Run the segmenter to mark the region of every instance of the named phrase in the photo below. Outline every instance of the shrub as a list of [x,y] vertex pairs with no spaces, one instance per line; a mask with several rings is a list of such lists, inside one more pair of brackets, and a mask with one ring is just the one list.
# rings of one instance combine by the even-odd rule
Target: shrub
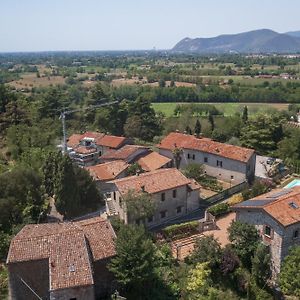
[[229,206],[232,206],[241,202],[244,200],[243,197],[241,193],[234,195],[229,199],[227,203],[228,203]]
[[167,227],[162,230],[163,233],[166,238],[171,238],[191,235],[198,232],[199,222],[197,221],[193,221],[189,222],[180,224],[175,224]]
[[209,208],[208,209],[207,211],[212,214],[212,215],[216,217],[217,216],[219,216],[230,212],[230,207],[228,203],[220,203],[218,204],[213,206]]

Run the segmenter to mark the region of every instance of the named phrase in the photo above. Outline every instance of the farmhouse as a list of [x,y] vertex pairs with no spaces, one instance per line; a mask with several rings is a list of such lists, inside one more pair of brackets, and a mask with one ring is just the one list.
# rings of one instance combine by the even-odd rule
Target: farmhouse
[[[147,227],[161,224],[168,220],[187,214],[189,212],[199,208],[199,185],[193,180],[187,178],[178,170],[174,168],[168,169],[161,169],[112,181],[113,186],[113,190],[111,194],[111,198],[107,200],[107,207],[110,208],[112,207],[119,216],[126,224],[135,222],[139,223],[140,219],[132,219],[130,215],[127,211],[126,205],[124,198],[128,192],[132,191],[136,193],[146,193],[150,195],[154,203],[154,214],[145,220],[144,220]],[[111,214],[109,210],[107,214]]]
[[11,243],[8,255],[7,262],[9,277],[9,285],[10,299],[23,300],[48,299],[52,300],[57,299],[67,299],[90,300],[106,295],[110,289],[113,278],[111,273],[107,269],[107,264],[111,257],[115,256],[115,243],[114,245],[115,234],[109,222],[99,217],[87,220],[75,222],[61,223],[35,224],[27,225],[14,237]]
[[128,168],[130,165],[125,162],[121,160],[115,160],[117,161],[112,161],[101,164],[99,164],[92,166],[86,168],[95,181],[100,191],[105,193],[106,192],[110,191],[110,186],[107,182],[112,180],[122,178],[126,176],[126,172]]
[[203,165],[207,174],[221,180],[229,182],[233,184],[238,184],[245,181],[250,181],[254,178],[255,170],[255,162],[256,158],[254,150],[227,144],[217,142],[207,138],[199,138],[191,135],[174,132],[167,136],[157,145],[160,154],[173,159],[175,165],[181,168],[183,168],[191,163],[198,163]]
[[262,242],[270,246],[272,261],[273,276],[275,277],[280,271],[280,266],[282,261],[288,253],[289,247],[296,245],[300,245],[300,187],[295,187],[291,189],[277,189],[249,200],[240,203],[234,206],[233,209],[236,213],[236,220],[242,222],[254,225],[257,227],[262,238]]

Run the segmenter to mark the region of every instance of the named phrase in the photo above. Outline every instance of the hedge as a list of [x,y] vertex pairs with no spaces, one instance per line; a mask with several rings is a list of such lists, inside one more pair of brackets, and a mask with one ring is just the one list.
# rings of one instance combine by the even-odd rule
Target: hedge
[[192,222],[188,222],[180,224],[175,224],[167,227],[162,230],[162,232],[166,238],[171,238],[180,236],[181,237],[196,233],[198,232],[199,224],[199,222],[197,221],[190,221]]
[[207,211],[212,214],[212,215],[216,217],[217,216],[219,216],[227,213],[230,212],[230,207],[228,203],[220,203],[218,204],[213,206],[209,208],[208,209]]

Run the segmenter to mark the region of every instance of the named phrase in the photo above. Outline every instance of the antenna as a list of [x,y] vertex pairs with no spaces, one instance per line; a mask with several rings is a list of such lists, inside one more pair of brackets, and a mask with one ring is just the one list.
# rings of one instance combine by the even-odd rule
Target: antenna
[[[114,102],[109,102],[96,105],[91,105],[83,108],[71,110],[61,111],[59,119],[63,120],[62,121],[63,137],[63,144],[62,151],[64,154],[67,153],[67,136],[66,125],[65,118],[66,120],[66,115],[76,112],[77,112],[94,109],[105,106],[109,106],[117,103],[120,101],[112,101]],[[99,101],[105,100],[107,99],[102,99]]]

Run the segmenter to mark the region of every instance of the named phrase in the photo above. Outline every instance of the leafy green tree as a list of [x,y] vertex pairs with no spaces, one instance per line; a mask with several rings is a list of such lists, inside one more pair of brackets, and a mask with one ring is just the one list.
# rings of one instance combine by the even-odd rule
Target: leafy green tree
[[109,265],[109,269],[115,276],[118,281],[128,293],[134,293],[140,297],[141,293],[146,293],[142,290],[153,280],[157,262],[154,245],[142,226],[127,225],[121,227],[116,240],[116,256],[111,261]]
[[133,190],[129,190],[129,192],[125,195],[123,199],[126,207],[127,216],[130,223],[138,220],[144,221],[147,217],[151,217],[153,215],[155,208],[155,206],[152,198],[149,194],[144,191],[142,191],[139,193]]
[[166,85],[166,83],[164,79],[160,79],[159,82],[159,87],[164,88]]
[[231,247],[232,246],[227,246],[222,252],[220,267],[220,269],[223,275],[227,275],[229,273],[233,272],[239,265],[239,260],[237,256]]
[[261,243],[257,246],[257,248],[252,259],[252,267],[251,271],[252,275],[258,286],[263,287],[265,286],[268,279],[270,279],[271,273],[271,257],[269,247]]
[[289,253],[284,260],[281,269],[279,276],[279,284],[281,289],[284,294],[289,295],[300,298],[300,271],[299,273],[300,265],[300,246],[295,246],[297,247],[292,248]]
[[191,298],[194,299],[198,299],[202,295],[207,293],[208,288],[210,284],[210,278],[211,270],[209,267],[209,263],[205,262],[201,262],[203,263],[197,263],[195,267],[189,272],[187,280],[187,284],[186,288],[189,293]]
[[195,127],[194,131],[198,138],[200,136],[201,132],[201,124],[198,118],[195,125]]
[[194,247],[194,250],[190,258],[190,260],[194,263],[202,263],[206,262],[208,263],[210,267],[214,267],[220,263],[221,259],[221,246],[219,242],[212,236],[214,235],[208,235],[210,236],[205,236],[198,239],[197,240]]
[[200,182],[202,178],[204,175],[204,169],[203,165],[195,163],[191,163],[185,167],[184,171],[183,171],[186,177],[195,179],[196,181]]
[[[145,94],[143,96],[139,96],[136,101],[130,103],[128,107],[128,117],[124,129],[128,136],[135,137],[139,138],[146,141],[151,141],[154,136],[160,135],[161,129],[159,120],[156,115],[154,110],[151,106],[151,101],[150,103],[149,95]],[[136,127],[133,130],[132,126]]]
[[126,172],[127,175],[129,176],[139,174],[144,172],[140,165],[136,162],[132,164],[128,167],[128,168]]
[[239,257],[244,266],[250,269],[251,267],[251,259],[255,252],[259,243],[259,235],[257,229],[252,225],[235,221],[237,222],[232,222],[228,230],[229,235],[229,239],[232,244],[232,247]]
[[260,154],[268,154],[277,149],[277,143],[283,138],[281,122],[279,117],[270,115],[258,115],[253,118],[242,128],[241,133],[241,141],[243,146],[251,148],[256,150]]

